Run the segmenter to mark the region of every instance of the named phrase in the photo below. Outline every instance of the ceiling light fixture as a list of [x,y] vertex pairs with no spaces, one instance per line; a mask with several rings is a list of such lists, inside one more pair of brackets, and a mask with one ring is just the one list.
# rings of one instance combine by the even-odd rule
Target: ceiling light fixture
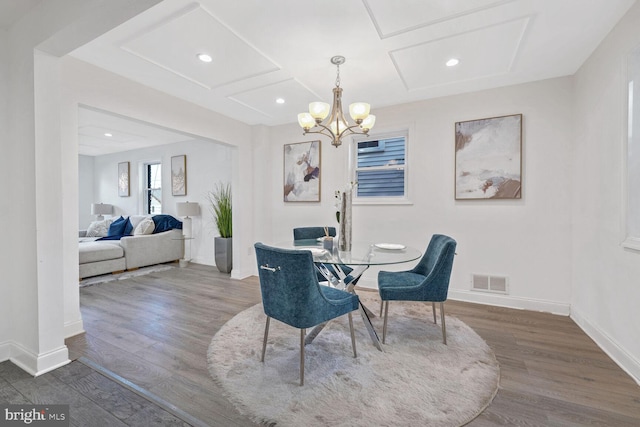
[[[344,64],[346,60],[344,56],[335,56],[331,58],[331,63],[337,66],[337,75],[333,92],[333,106],[323,102],[313,102],[309,104],[309,113],[298,113],[298,120],[299,124],[304,130],[304,136],[308,133],[318,133],[332,138],[331,144],[335,146],[336,148],[342,144],[342,137],[351,134],[363,134],[368,136],[368,132],[375,125],[375,116],[370,114],[370,105],[362,102],[358,102],[350,104],[349,111],[351,118],[355,121],[356,125],[349,125],[343,114],[341,101],[342,89],[340,86],[340,65]],[[314,131],[310,130],[317,127],[322,129]],[[327,121],[323,122],[328,115],[330,117]]]
[[446,62],[446,66],[451,67],[458,65],[460,61],[456,58],[451,58]]
[[276,101],[276,103],[280,104],[284,104],[285,102],[286,101],[282,98],[277,98]]
[[203,62],[208,63],[212,62],[212,57],[209,55],[205,53],[200,53],[196,55],[199,60]]
[[104,136],[107,137],[111,137],[114,136],[110,133],[104,133]]

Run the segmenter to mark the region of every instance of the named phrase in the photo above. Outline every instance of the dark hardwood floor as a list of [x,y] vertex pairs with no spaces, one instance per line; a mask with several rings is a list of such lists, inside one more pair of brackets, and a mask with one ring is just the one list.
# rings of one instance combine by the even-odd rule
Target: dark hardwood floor
[[[261,301],[257,277],[241,281],[230,279],[213,268],[193,264],[187,268],[179,268],[130,279],[81,288],[81,306],[86,333],[67,340],[72,359],[82,358],[63,369],[73,372],[79,370],[93,379],[78,389],[111,396],[103,405],[103,410],[113,415],[121,406],[119,422],[126,425],[182,425],[180,419],[186,424],[218,426],[253,426],[228,403],[208,373],[206,355],[211,338],[225,322],[239,312]],[[470,426],[640,426],[640,387],[596,346],[569,318],[541,313],[449,301],[445,305],[447,314],[460,318],[484,338],[494,351],[501,367],[500,390],[491,404]],[[51,380],[21,378],[19,393],[27,400],[32,390],[69,376],[58,370],[48,375]],[[6,402],[8,388],[2,385],[16,384],[15,371],[5,364],[0,364],[0,402]],[[47,403],[72,403],[71,412],[85,413],[85,403],[75,398],[65,401],[64,394],[52,394],[58,400]],[[123,381],[110,386],[86,367],[113,373]],[[145,418],[135,419],[127,411],[143,406]],[[77,421],[75,425],[119,425],[99,422],[88,424]],[[141,396],[151,400],[144,407]],[[93,399],[90,404],[100,405],[100,399]],[[124,381],[125,390],[116,391]],[[57,384],[61,387],[73,387],[66,384]],[[4,372],[10,372],[8,381]]]

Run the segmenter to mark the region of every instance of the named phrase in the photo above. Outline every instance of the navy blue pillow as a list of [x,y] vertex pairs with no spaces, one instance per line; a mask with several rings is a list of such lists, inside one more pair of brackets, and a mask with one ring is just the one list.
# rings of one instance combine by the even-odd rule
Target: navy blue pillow
[[152,234],[155,234],[166,231],[174,229],[182,229],[182,222],[178,220],[170,215],[156,215],[152,217],[153,222],[154,220],[155,228]]
[[112,223],[109,228],[107,235],[107,237],[120,236],[124,235],[125,234],[125,230],[128,220],[128,218],[126,219],[121,216],[118,219],[113,222]]
[[133,227],[131,223],[130,218],[127,218],[125,227],[124,231],[124,235],[132,235],[133,229]]

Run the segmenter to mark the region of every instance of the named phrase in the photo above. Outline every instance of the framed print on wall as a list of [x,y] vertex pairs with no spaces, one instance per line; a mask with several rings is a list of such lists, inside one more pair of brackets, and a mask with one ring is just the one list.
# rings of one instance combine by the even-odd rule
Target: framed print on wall
[[118,195],[122,197],[126,197],[130,196],[130,162],[122,162],[118,164]]
[[321,179],[320,175],[321,161],[321,145],[319,140],[307,142],[287,144],[284,145],[284,184],[283,189],[285,202],[320,202],[320,197]]
[[522,176],[521,157],[522,129],[522,114],[459,122],[455,124],[455,200],[474,199],[521,199]]
[[187,193],[187,189],[186,182],[187,184],[186,159],[186,155],[182,155],[178,156],[173,156],[171,159],[171,180],[172,196],[185,196]]

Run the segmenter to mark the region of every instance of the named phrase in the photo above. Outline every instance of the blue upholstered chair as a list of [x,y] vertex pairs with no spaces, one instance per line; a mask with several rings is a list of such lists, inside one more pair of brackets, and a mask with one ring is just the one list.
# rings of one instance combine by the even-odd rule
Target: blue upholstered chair
[[354,357],[357,357],[352,315],[352,311],[357,310],[359,305],[358,296],[332,287],[319,285],[311,252],[303,250],[289,250],[270,247],[256,242],[255,247],[264,311],[267,316],[261,359],[264,362],[270,319],[273,318],[301,330],[300,335],[300,385],[304,385],[304,350],[305,330],[345,314],[348,314]]
[[[314,240],[325,236],[325,227],[299,227],[293,229],[294,241],[299,240]],[[346,276],[344,281],[346,285],[353,282],[354,286],[358,280],[349,275],[354,270],[346,265],[340,264],[340,268]],[[336,237],[336,231],[335,227],[327,227],[328,234],[332,237]],[[333,265],[325,265],[330,272],[337,275],[337,271]],[[325,281],[327,280],[318,270],[317,275],[319,281]]]
[[385,304],[382,342],[385,343],[386,336],[389,301],[421,301],[432,302],[434,323],[437,323],[435,302],[440,302],[440,308],[443,342],[446,346],[446,331],[444,309],[444,302],[447,298],[449,284],[455,252],[457,244],[455,240],[447,236],[437,234],[432,236],[431,240],[425,253],[419,263],[412,270],[400,272],[392,272],[380,271],[378,275],[378,286],[381,299],[381,317],[382,315],[382,303]]

